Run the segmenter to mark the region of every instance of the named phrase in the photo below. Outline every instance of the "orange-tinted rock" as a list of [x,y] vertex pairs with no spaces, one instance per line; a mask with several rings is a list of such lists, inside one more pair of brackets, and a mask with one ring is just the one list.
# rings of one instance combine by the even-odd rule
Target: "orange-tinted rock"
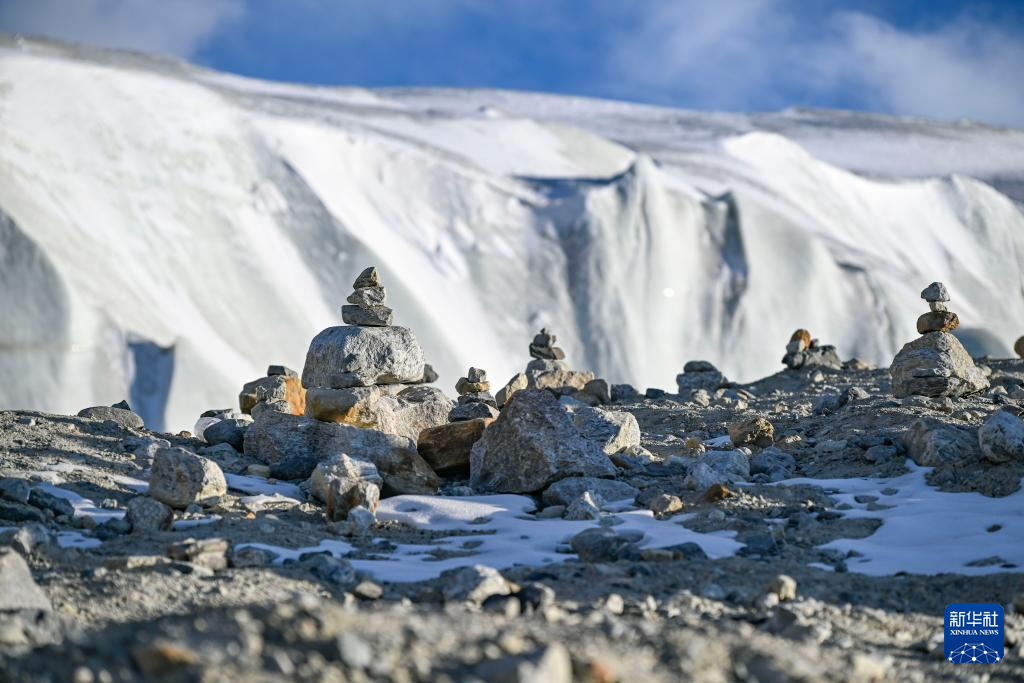
[[727,425],[731,441],[737,446],[750,445],[765,447],[772,445],[774,438],[774,429],[771,423],[765,418],[761,416],[752,416]]
[[434,471],[439,472],[461,469],[468,469],[472,447],[482,436],[486,427],[493,422],[494,418],[478,418],[469,420],[451,423],[425,429],[420,433],[417,448],[418,452]]
[[807,329],[799,328],[791,336],[790,342],[800,342],[800,348],[797,350],[804,350],[810,347],[812,338],[810,333]]
[[698,499],[701,502],[717,502],[731,497],[734,495],[724,484],[715,484],[707,489]]
[[948,332],[959,327],[959,320],[957,315],[950,311],[931,311],[920,316],[917,321],[917,329],[920,334],[925,334],[931,332]]
[[306,391],[298,377],[293,375],[274,375],[257,379],[244,385],[239,395],[239,406],[241,411],[246,414],[251,414],[253,408],[258,402],[283,400],[289,404],[289,413],[295,415],[304,414],[306,402]]

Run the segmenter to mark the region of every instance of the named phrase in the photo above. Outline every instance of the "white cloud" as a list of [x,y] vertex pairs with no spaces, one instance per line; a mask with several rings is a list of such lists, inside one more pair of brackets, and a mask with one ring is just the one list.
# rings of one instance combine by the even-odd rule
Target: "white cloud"
[[243,15],[245,11],[245,0],[182,0],[155,2],[148,0],[8,0],[0,5],[0,24],[4,30],[32,35],[41,35],[73,41],[112,47],[131,48],[188,57],[193,56],[206,39],[228,22]]

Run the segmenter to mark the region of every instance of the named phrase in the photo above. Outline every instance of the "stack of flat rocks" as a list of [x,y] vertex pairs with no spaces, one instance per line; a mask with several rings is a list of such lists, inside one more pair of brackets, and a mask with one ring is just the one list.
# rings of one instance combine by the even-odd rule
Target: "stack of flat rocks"
[[821,345],[817,339],[813,339],[809,331],[802,328],[795,331],[786,347],[786,353],[781,362],[790,369],[811,368],[824,368],[841,369],[843,365],[833,345]]
[[564,362],[565,354],[561,348],[554,345],[558,338],[546,328],[542,328],[529,346],[529,353],[532,359],[527,368],[528,372],[532,371],[561,370],[567,369]]
[[890,369],[894,397],[900,398],[909,396],[944,397],[958,397],[982,391],[990,385],[984,371],[976,365],[959,340],[949,332],[959,325],[958,316],[947,309],[947,303],[950,299],[948,291],[942,283],[936,281],[922,291],[921,296],[929,305],[930,311],[922,315],[917,322],[917,329],[922,336],[904,346],[894,359]]
[[485,371],[474,367],[470,367],[465,377],[461,377],[456,384],[456,390],[459,395],[458,404],[449,415],[449,420],[453,422],[469,420],[479,418],[490,418],[497,417],[498,413],[495,398],[490,392],[490,384]]
[[525,371],[516,374],[497,394],[496,401],[498,407],[504,406],[515,392],[525,389],[545,389],[561,396],[569,396],[589,404],[596,404],[610,401],[610,388],[606,380],[596,379],[593,372],[570,370],[565,360],[565,352],[555,344],[558,338],[549,330],[544,327],[533,339],[529,347],[529,352],[532,359],[528,364]]
[[344,322],[350,325],[378,327],[386,327],[391,325],[393,318],[393,310],[385,305],[386,299],[386,290],[381,286],[378,272],[375,267],[368,267],[358,276],[353,285],[353,291],[346,299],[349,305],[342,305],[342,317]]

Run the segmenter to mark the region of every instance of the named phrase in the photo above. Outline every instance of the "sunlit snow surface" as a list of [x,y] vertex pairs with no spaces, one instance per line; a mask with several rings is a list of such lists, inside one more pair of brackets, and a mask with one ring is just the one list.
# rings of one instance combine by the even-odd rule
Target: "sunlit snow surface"
[[[925,476],[932,469],[919,467],[908,461],[911,472],[898,477],[881,479],[860,478],[848,479],[795,479],[783,481],[780,485],[808,484],[818,486],[829,492],[838,504],[847,503],[854,509],[839,511],[847,518],[879,518],[883,523],[876,532],[863,539],[839,539],[824,545],[844,552],[853,551],[859,555],[846,560],[849,571],[872,575],[890,575],[900,572],[919,574],[955,573],[972,575],[1024,570],[1024,488],[1000,499],[967,492],[942,492],[926,483]],[[868,511],[868,503],[858,503],[855,497],[864,495],[877,496],[876,504],[893,507]],[[998,556],[1003,562],[991,561]]]

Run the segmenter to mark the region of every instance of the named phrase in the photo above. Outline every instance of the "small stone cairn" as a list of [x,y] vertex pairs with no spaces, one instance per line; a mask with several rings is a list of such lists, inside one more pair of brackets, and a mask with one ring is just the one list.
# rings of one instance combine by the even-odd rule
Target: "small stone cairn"
[[946,303],[951,299],[946,288],[941,282],[934,282],[921,292],[921,298],[928,302],[930,310],[917,320],[917,329],[921,336],[905,345],[895,357],[890,369],[894,397],[923,396],[934,398],[949,397],[954,398],[982,391],[989,387],[989,381],[983,371],[975,365],[974,361],[958,339],[949,332],[959,325],[958,315],[948,310]]
[[368,267],[362,271],[353,284],[353,291],[346,299],[349,305],[342,305],[342,318],[345,323],[351,325],[377,327],[391,326],[393,319],[393,310],[385,305],[387,296],[385,288],[381,286],[379,275],[376,267]]
[[817,339],[813,339],[808,330],[800,328],[793,333],[786,347],[786,353],[781,362],[790,369],[811,368],[818,368],[822,367],[840,369],[843,365],[837,354],[834,345],[821,345]]
[[495,398],[490,392],[490,385],[485,371],[475,367],[470,367],[465,377],[461,377],[456,384],[456,390],[459,395],[458,404],[449,415],[450,422],[464,421],[479,418],[496,418],[498,414]]
[[610,388],[606,380],[594,378],[594,372],[570,370],[565,360],[565,351],[556,345],[557,338],[549,329],[543,328],[533,339],[529,346],[529,352],[531,359],[524,372],[517,373],[497,394],[496,402],[499,407],[503,406],[515,392],[524,389],[545,389],[561,396],[569,396],[576,400],[592,405],[610,401]]

